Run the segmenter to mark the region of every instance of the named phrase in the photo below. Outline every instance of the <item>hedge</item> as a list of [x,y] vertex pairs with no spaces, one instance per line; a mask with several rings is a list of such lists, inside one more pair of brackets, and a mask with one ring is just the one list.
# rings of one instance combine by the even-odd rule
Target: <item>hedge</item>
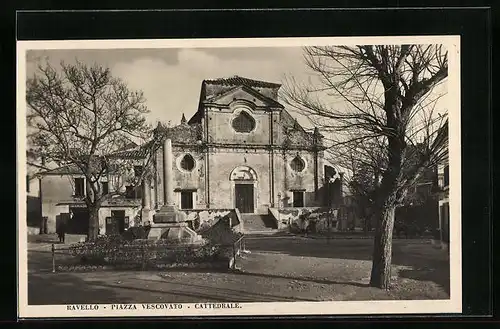
[[141,239],[129,240],[125,239],[121,236],[103,236],[92,242],[83,242],[70,246],[70,253],[74,256],[80,258],[81,264],[92,265],[121,265],[146,267],[151,266],[158,267],[162,265],[175,264],[189,264],[217,262],[228,262],[232,254],[232,246],[228,246],[216,245],[207,241],[198,245],[180,245],[174,241],[159,239],[161,240],[151,240]]

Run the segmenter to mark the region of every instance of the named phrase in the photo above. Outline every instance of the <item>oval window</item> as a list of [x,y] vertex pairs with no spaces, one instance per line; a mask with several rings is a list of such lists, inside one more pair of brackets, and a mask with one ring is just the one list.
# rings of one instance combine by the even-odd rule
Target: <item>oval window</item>
[[302,172],[305,168],[305,164],[304,160],[303,160],[298,156],[296,156],[291,162],[291,167],[294,171],[298,172]]
[[195,165],[195,161],[193,157],[190,154],[186,154],[182,159],[180,163],[181,168],[186,171],[191,171],[194,169]]
[[240,132],[247,133],[252,131],[255,127],[255,120],[252,118],[253,117],[244,111],[243,111],[239,113],[239,114],[232,122],[232,126],[235,131]]

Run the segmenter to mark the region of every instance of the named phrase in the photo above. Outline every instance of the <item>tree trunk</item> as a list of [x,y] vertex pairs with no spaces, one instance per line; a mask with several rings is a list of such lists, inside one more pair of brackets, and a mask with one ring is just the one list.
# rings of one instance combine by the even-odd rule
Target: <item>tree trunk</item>
[[379,215],[380,217],[377,223],[376,232],[374,241],[373,261],[370,282],[370,286],[376,287],[384,289],[388,289],[390,285],[391,271],[392,245],[392,239],[395,215],[395,205],[390,205],[382,208]]
[[99,207],[95,205],[91,205],[93,206],[88,206],[89,212],[89,223],[88,240],[91,241],[96,240],[99,234],[99,217],[98,215],[99,211]]

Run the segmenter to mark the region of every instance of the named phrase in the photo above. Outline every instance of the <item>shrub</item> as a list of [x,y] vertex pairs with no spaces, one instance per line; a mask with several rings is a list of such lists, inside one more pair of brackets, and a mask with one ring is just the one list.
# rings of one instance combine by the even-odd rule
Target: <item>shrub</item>
[[169,264],[178,263],[182,264],[210,262],[227,259],[229,253],[226,248],[211,243],[207,241],[203,244],[199,245],[190,245],[178,244],[168,240],[154,240],[140,239],[128,240],[120,236],[104,236],[98,238],[96,241],[79,243],[71,246],[70,249],[73,256],[80,257],[80,261],[87,265],[102,265],[106,264],[115,265],[124,265],[140,267],[150,265]]
[[295,222],[291,222],[291,224],[289,226],[289,231],[292,233],[300,233],[301,231],[301,229],[298,223],[294,221]]
[[138,226],[133,226],[135,227],[131,227],[126,231],[122,234],[122,237],[127,240],[144,239],[146,239],[150,230],[150,227]]

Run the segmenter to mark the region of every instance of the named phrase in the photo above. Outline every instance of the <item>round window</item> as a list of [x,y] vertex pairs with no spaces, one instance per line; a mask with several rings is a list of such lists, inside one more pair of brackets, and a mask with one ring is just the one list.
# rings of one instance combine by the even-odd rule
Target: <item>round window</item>
[[296,156],[291,162],[291,167],[294,171],[298,172],[302,172],[305,168],[305,164],[304,160],[303,160],[298,156]]
[[194,169],[195,165],[195,161],[193,157],[190,154],[186,154],[182,159],[180,163],[181,168],[186,171],[191,171]]

